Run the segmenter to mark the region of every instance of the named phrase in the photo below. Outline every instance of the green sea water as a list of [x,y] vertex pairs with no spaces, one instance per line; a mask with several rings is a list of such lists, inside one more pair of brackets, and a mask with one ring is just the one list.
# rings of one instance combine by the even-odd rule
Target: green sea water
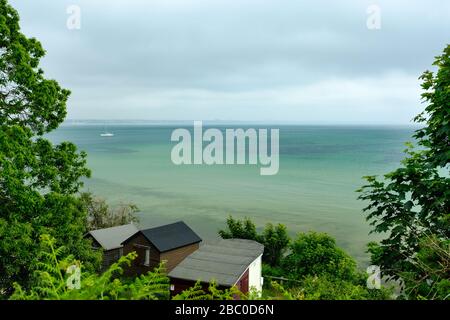
[[[280,129],[280,169],[278,174],[273,176],[260,176],[259,166],[243,165],[207,165],[175,166],[170,159],[171,150],[175,143],[170,141],[171,132],[179,126],[147,124],[110,124],[107,129],[116,135],[108,138],[99,136],[105,130],[102,124],[66,125],[49,134],[49,138],[55,142],[72,141],[88,154],[88,164],[92,171],[92,178],[86,181],[85,188],[115,204],[122,202],[133,202],[141,209],[139,216],[142,228],[180,220],[184,220],[205,239],[215,238],[219,229],[224,227],[227,216],[250,217],[257,225],[263,227],[267,222],[284,223],[294,236],[296,232],[313,230],[328,233],[335,237],[338,243],[362,264],[367,263],[366,242],[377,238],[368,235],[370,228],[362,213],[363,203],[357,200],[356,190],[364,183],[361,176],[386,173],[397,167],[403,156],[404,142],[411,141],[412,127],[377,126],[306,126],[292,125],[259,127]],[[242,124],[228,127],[245,128]]]

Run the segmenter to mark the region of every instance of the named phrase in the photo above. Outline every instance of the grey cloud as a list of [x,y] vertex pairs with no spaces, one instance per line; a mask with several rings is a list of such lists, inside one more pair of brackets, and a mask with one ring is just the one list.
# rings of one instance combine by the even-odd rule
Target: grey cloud
[[[22,16],[22,25],[25,32],[40,39],[49,53],[42,63],[48,75],[59,80],[73,91],[68,114],[73,118],[118,118],[179,119],[191,118],[248,120],[285,119],[302,121],[349,122],[407,122],[420,107],[416,79],[448,42],[450,26],[450,4],[446,1],[375,1],[382,8],[382,28],[378,32],[366,29],[366,7],[374,1],[345,1],[249,0],[245,1],[203,0],[141,0],[91,1],[17,0],[12,2]],[[65,28],[66,6],[77,3],[82,9],[82,30],[70,31]]]

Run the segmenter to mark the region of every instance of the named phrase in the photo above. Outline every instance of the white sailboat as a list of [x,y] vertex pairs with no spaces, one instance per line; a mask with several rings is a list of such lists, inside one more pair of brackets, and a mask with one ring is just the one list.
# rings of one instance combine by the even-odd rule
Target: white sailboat
[[106,129],[106,125],[105,128],[104,132],[99,135],[102,137],[113,137],[114,135],[114,133],[108,132]]
[[112,137],[115,135],[113,133],[105,132],[106,133],[101,133],[100,136],[103,137]]

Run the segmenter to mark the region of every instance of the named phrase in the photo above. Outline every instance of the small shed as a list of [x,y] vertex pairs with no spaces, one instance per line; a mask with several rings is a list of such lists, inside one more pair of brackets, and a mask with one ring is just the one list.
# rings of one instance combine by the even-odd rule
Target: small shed
[[256,241],[241,239],[223,239],[211,244],[204,244],[196,251],[187,257],[168,274],[171,280],[171,286],[172,294],[175,295],[192,286],[198,281],[202,282],[205,290],[210,282],[214,281],[218,284],[219,288],[227,288],[235,286],[242,292],[246,293],[252,288],[260,292],[262,289],[262,255],[264,250],[264,246]]
[[188,256],[199,248],[199,244],[202,240],[191,228],[182,221],[179,221],[174,223],[139,231],[122,242],[123,248],[123,254],[127,254],[134,251],[139,255],[133,262],[131,266],[126,272],[129,275],[138,275],[151,271],[163,261],[165,261],[166,272],[169,272]]
[[125,240],[139,231],[137,227],[133,224],[128,224],[126,225],[118,226],[107,228],[95,230],[91,231],[87,233],[86,237],[91,239],[93,244],[94,248],[98,249],[103,250],[103,255],[102,268],[105,269],[109,266],[115,262],[122,256],[123,252],[123,247],[121,243]]

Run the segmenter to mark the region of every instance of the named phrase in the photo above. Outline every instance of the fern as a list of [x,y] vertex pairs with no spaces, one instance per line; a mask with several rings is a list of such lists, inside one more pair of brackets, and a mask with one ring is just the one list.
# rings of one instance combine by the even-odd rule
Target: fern
[[185,290],[179,294],[173,297],[173,300],[225,300],[244,299],[248,298],[234,286],[230,288],[226,289],[218,289],[217,283],[213,281],[209,284],[207,291],[203,290],[202,282],[197,281],[194,286],[189,288]]
[[141,276],[136,278],[134,282],[129,286],[130,290],[130,298],[134,300],[139,300],[143,299],[150,300],[154,300],[169,299],[169,290],[170,282],[168,278],[165,274],[165,269],[162,263],[158,268],[153,271]]
[[174,300],[208,300],[207,295],[204,291],[200,281],[197,281],[194,286],[187,289],[172,298]]
[[82,264],[78,261],[74,260],[72,256],[63,257],[65,251],[64,247],[55,248],[55,240],[46,234],[41,237],[42,251],[38,258],[39,260],[36,264],[36,270],[34,274],[34,285],[29,291],[25,291],[19,284],[14,284],[15,293],[9,299],[16,300],[31,300],[42,299],[63,300],[67,299],[74,300],[78,299],[89,300],[143,299],[168,299],[169,295],[169,280],[164,271],[164,266],[162,265],[154,271],[136,278],[129,284],[125,283],[119,278],[123,273],[123,267],[128,266],[138,255],[134,252],[122,257],[105,271],[101,275],[84,273],[82,274],[81,279],[80,289],[69,289],[67,285],[68,276],[65,272],[70,265],[76,265],[82,268]]

